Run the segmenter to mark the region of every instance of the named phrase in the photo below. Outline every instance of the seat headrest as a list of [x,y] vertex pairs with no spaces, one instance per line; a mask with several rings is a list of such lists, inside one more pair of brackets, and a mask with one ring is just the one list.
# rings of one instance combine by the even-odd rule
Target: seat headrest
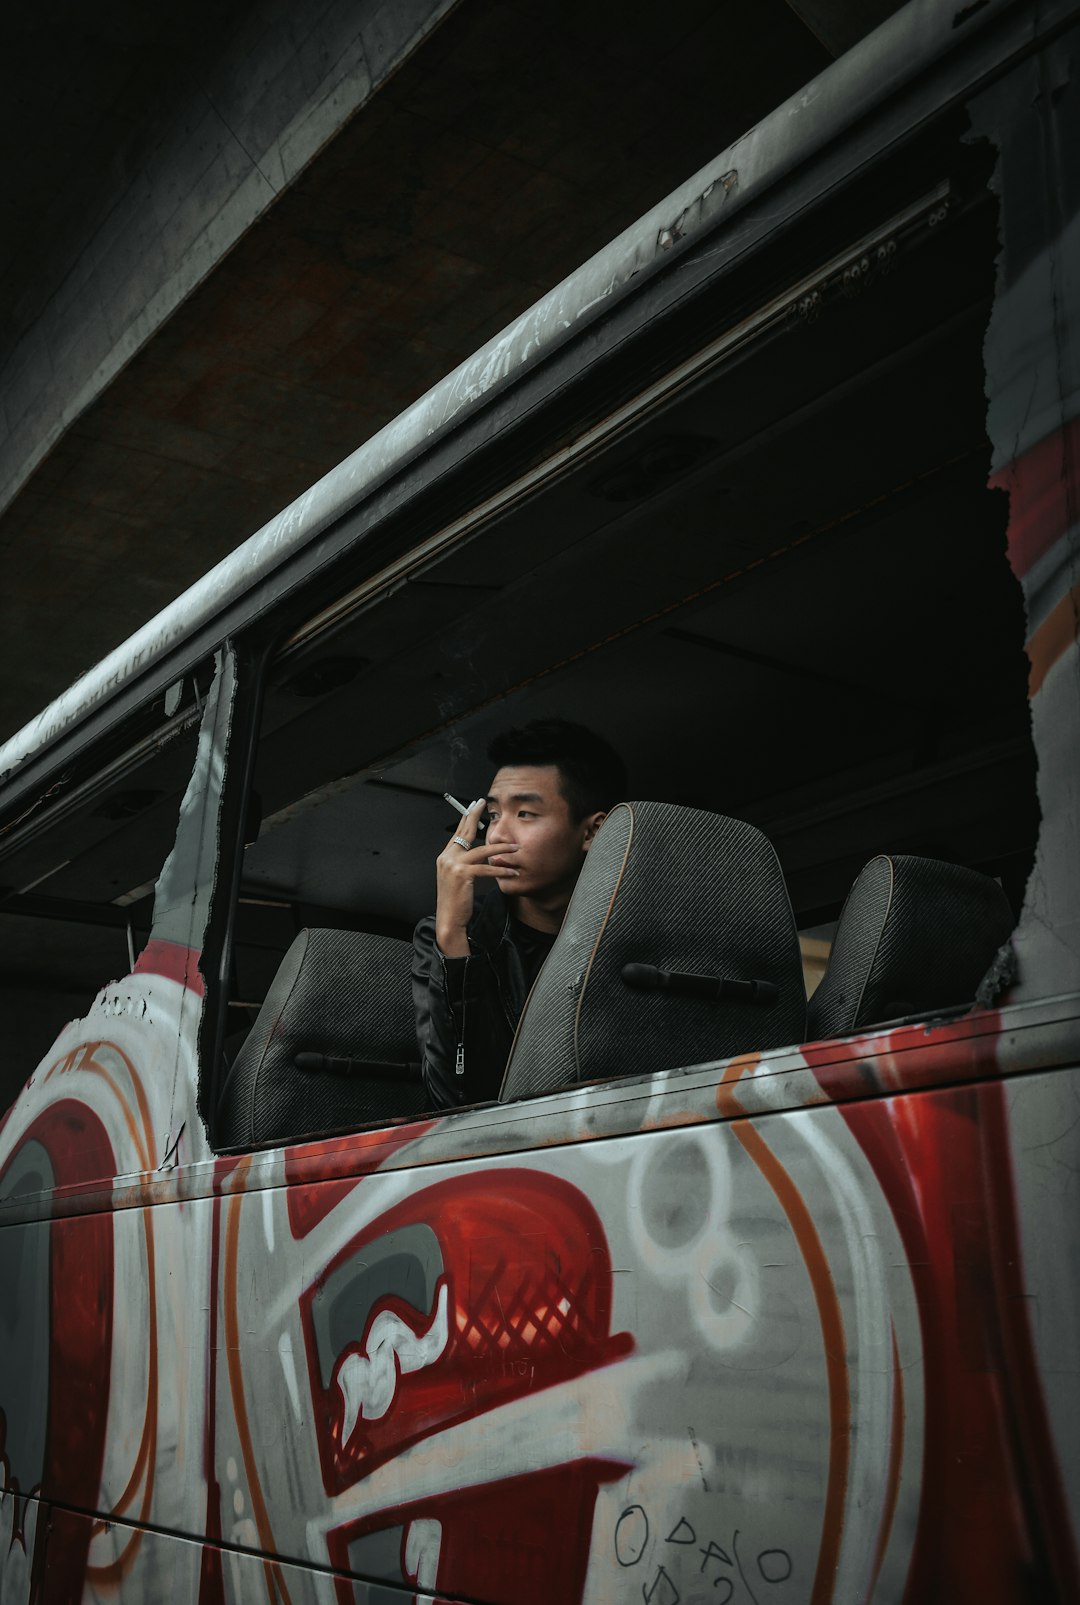
[[987,876],[954,864],[908,855],[878,855],[861,870],[845,901],[825,975],[809,1002],[809,1035],[811,1040],[847,1035],[873,1024],[907,1015],[929,1013],[970,1001],[999,948],[1006,942],[1015,924],[1011,907],[1001,887]]
[[[805,1022],[805,1001],[798,941],[785,884],[772,844],[751,825],[719,815],[662,802],[621,803],[611,811],[592,844],[559,934],[526,1003],[510,1055],[501,1096],[512,1099],[606,1076],[626,1076],[708,1061],[738,1052],[802,1041]],[[778,995],[769,1004],[637,988],[622,977],[627,965],[648,966],[671,975],[763,982]]]
[[302,1136],[419,1111],[423,1104],[410,993],[411,944],[397,939],[336,929],[304,929],[297,935],[283,959],[249,1035],[226,1077],[218,1112],[220,1145],[225,1147],[296,1139]]

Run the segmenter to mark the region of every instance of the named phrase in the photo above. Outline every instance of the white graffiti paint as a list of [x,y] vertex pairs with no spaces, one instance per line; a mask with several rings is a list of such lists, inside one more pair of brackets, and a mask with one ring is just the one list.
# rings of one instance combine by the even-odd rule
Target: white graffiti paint
[[435,1590],[437,1584],[437,1575],[442,1536],[442,1525],[438,1520],[422,1519],[411,1522],[406,1535],[405,1554],[405,1568],[418,1588]]
[[336,1380],[342,1396],[344,1413],[342,1441],[348,1443],[360,1419],[373,1420],[385,1416],[393,1405],[399,1375],[416,1372],[435,1362],[446,1348],[449,1335],[447,1308],[448,1290],[445,1281],[440,1286],[434,1314],[426,1331],[418,1336],[396,1313],[382,1310],[371,1324],[364,1351],[349,1350],[339,1366]]

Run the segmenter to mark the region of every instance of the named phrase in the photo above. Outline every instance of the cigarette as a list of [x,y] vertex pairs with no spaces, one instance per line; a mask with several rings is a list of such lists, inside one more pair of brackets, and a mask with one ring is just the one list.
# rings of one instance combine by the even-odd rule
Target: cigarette
[[[464,816],[469,812],[468,808],[464,805],[450,793],[444,793],[443,796],[445,800],[455,808],[460,815]],[[481,820],[477,828],[481,831],[485,829],[486,822]]]

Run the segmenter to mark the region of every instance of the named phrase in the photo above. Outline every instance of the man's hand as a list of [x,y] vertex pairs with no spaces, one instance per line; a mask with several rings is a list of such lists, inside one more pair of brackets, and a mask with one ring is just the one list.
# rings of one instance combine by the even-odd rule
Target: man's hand
[[464,847],[452,837],[437,859],[436,941],[439,949],[446,958],[467,957],[470,951],[465,931],[474,909],[475,882],[485,878],[511,878],[519,874],[517,870],[489,865],[487,860],[494,856],[507,856],[517,851],[516,845],[505,843],[493,846],[485,842],[477,843],[480,815],[485,804],[482,799],[472,803],[460,821],[457,835],[470,846]]

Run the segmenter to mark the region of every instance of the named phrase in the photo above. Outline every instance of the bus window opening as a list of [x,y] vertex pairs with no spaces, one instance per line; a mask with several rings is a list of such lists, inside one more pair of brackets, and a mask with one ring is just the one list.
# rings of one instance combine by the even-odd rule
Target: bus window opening
[[[931,240],[863,291],[808,322],[794,315],[731,362],[718,364],[634,426],[440,551],[295,633],[269,670],[256,777],[264,817],[246,854],[236,928],[235,1058],[297,932],[314,927],[406,945],[417,920],[434,909],[434,861],[460,823],[444,794],[471,800],[490,780],[487,746],[497,732],[543,718],[579,719],[605,735],[627,760],[629,795],[743,819],[776,845],[800,936],[807,993],[823,976],[840,909],[860,870],[881,853],[962,866],[992,880],[1017,913],[1038,833],[1020,593],[1005,557],[1006,497],[986,488],[989,462],[981,348],[993,287],[994,211],[987,201],[954,221],[947,246]],[[386,1062],[410,1063],[405,1030]],[[341,989],[360,1008],[361,986]]]

